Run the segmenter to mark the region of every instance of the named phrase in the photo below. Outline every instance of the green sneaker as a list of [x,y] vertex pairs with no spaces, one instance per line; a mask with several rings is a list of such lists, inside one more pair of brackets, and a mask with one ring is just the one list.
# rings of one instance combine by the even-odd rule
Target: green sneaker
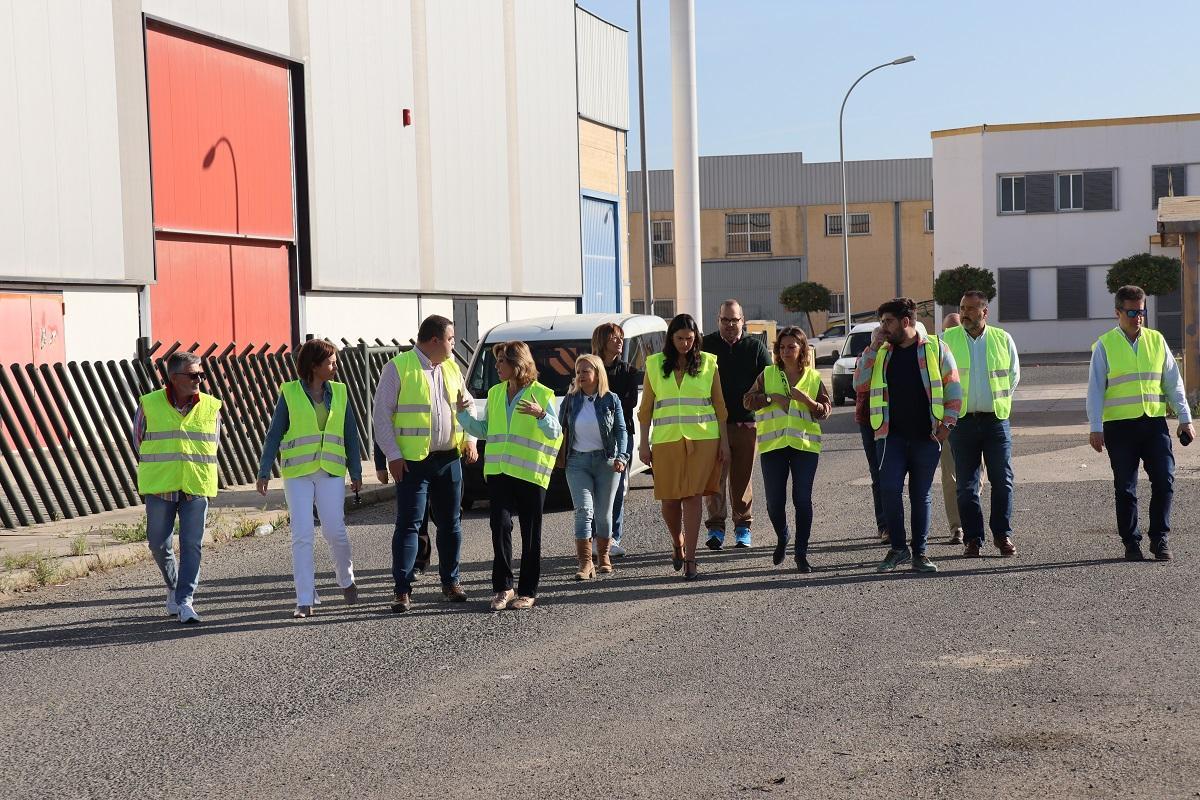
[[913,559],[911,568],[913,572],[934,573],[938,571],[936,564],[925,554],[918,554]]
[[894,571],[900,565],[910,560],[911,556],[910,552],[907,548],[903,550],[890,549],[884,559],[877,567],[877,572],[881,573]]

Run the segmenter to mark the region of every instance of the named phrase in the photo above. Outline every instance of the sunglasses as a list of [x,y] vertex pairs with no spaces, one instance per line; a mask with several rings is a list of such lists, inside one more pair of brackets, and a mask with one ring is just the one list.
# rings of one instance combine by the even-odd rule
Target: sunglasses
[[199,382],[201,382],[205,380],[207,376],[205,372],[200,371],[198,372],[187,372],[175,373],[187,378]]
[[1146,317],[1148,312],[1144,309],[1125,309],[1124,313],[1128,318],[1133,319],[1140,317]]

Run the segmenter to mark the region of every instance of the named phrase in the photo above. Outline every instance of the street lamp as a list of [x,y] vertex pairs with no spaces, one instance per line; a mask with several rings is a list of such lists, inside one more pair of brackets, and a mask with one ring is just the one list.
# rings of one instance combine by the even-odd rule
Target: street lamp
[[849,253],[848,244],[849,228],[846,168],[844,155],[843,118],[846,103],[852,91],[866,77],[873,72],[888,66],[905,64],[915,60],[915,56],[909,55],[876,66],[862,74],[851,86],[844,97],[839,114],[839,153],[842,187],[842,229],[844,284],[844,313],[846,329],[845,334],[849,335],[852,325],[850,298]]

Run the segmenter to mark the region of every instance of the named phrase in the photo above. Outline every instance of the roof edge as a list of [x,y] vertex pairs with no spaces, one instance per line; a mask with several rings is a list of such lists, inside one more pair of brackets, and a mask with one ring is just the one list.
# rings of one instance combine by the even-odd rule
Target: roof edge
[[1200,121],[1200,113],[1189,113],[1185,114],[1163,115],[1040,122],[997,124],[990,124],[931,131],[931,138],[935,139],[961,135],[980,134],[991,132],[1008,132],[1114,126],[1160,124]]

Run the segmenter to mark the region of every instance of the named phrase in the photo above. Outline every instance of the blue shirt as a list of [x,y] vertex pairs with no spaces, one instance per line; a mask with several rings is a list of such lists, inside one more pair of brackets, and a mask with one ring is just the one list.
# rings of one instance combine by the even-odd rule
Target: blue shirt
[[[969,384],[963,413],[994,412],[994,400],[992,396],[987,362],[986,327],[978,338],[973,337],[964,329],[970,362],[969,373]],[[1015,393],[1020,377],[1020,365],[1014,341],[1009,333],[1005,332],[1011,365],[1010,371],[1011,393]]]
[[[290,425],[290,417],[285,398],[281,395],[277,402],[265,440],[260,461],[258,477],[263,480],[269,478],[283,437]],[[360,445],[353,405],[348,398],[347,403],[343,435],[347,460],[347,468],[352,480],[361,480],[362,476]],[[324,404],[327,410],[332,406],[332,389],[327,381],[324,388]]]
[[[1107,385],[1108,363],[1104,346],[1097,342],[1092,351],[1086,406],[1091,432],[1103,432],[1103,409],[1104,395]],[[1169,404],[1176,413],[1181,424],[1190,424],[1192,420],[1189,406],[1186,400],[1181,382],[1179,369],[1171,350],[1167,346],[1164,358],[1162,388]],[[1140,339],[1140,333],[1138,339],[1131,341],[1124,336],[1136,356]]]
[[[469,410],[457,412],[457,418],[459,423],[468,434],[480,439],[487,439],[487,407],[485,403],[483,419],[475,419]],[[544,409],[545,415],[540,419],[536,420],[539,430],[549,439],[556,439],[561,433],[562,429],[552,400],[550,408]],[[513,415],[518,404],[525,394],[528,387],[522,387],[507,404],[507,420],[510,427]]]

